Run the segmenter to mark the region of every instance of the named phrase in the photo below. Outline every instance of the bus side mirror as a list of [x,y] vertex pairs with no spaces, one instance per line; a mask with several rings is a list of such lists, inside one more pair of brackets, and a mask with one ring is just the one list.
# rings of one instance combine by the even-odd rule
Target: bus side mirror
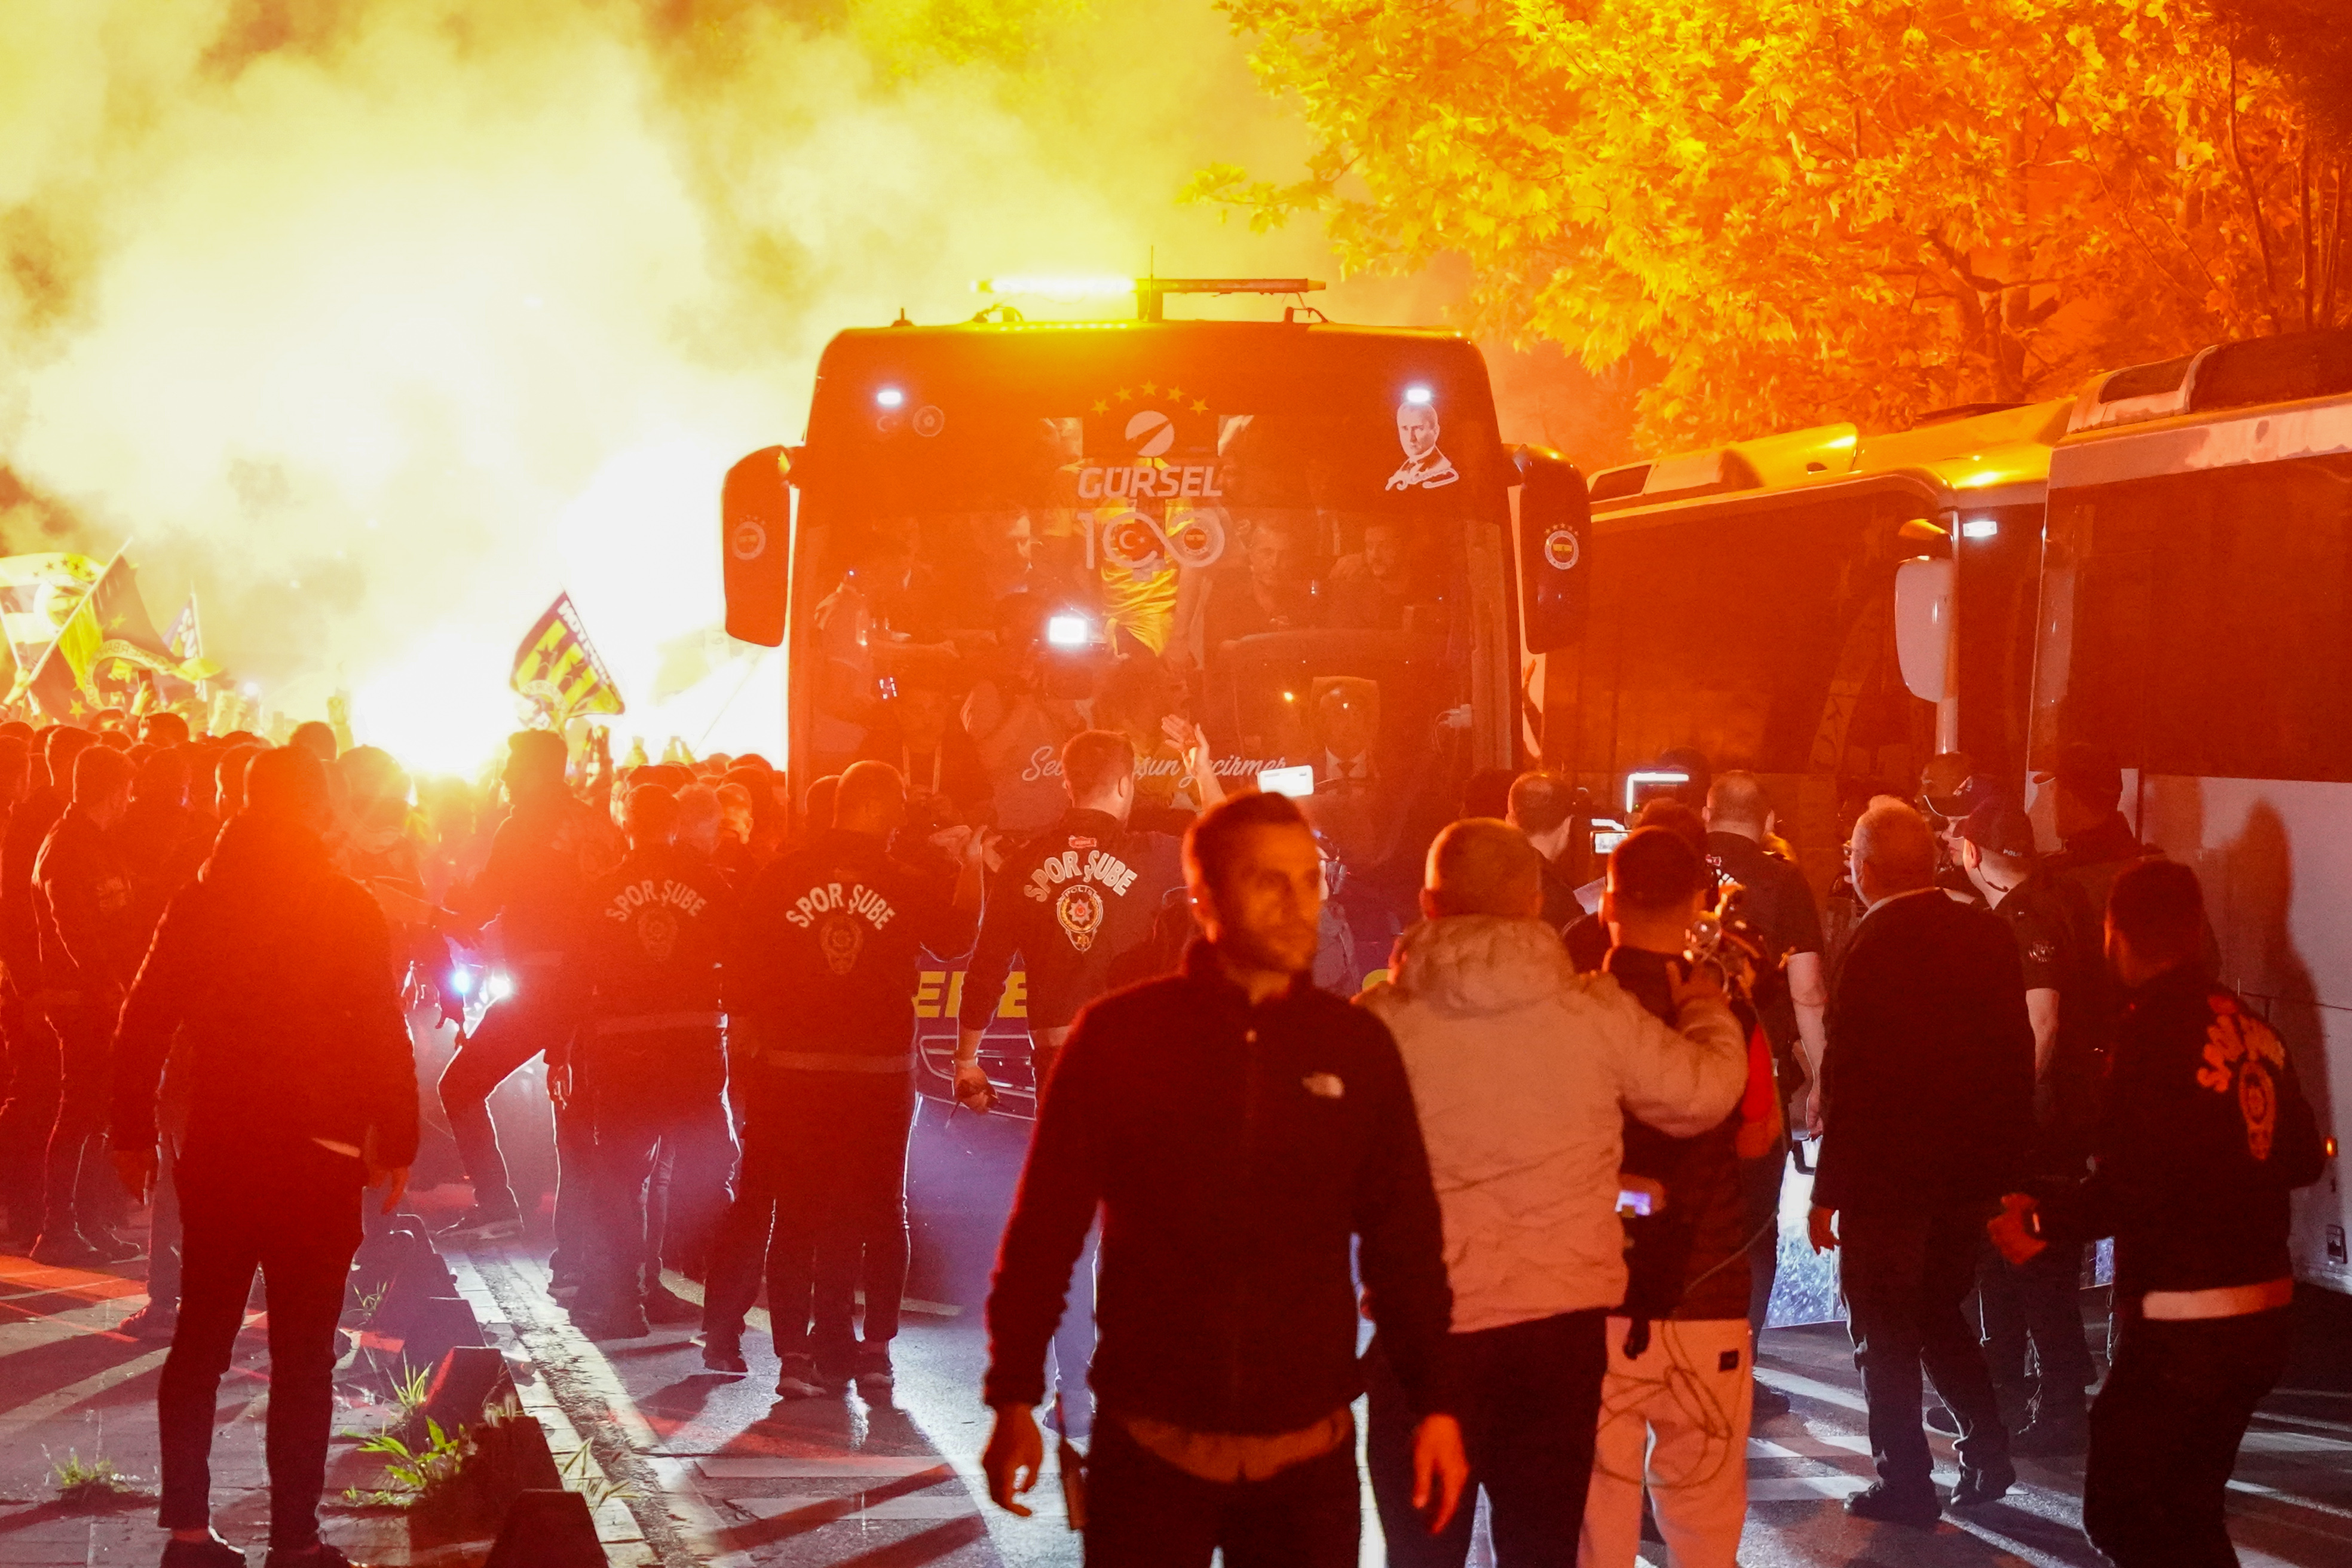
[[1540,655],[1576,644],[1582,637],[1589,592],[1586,559],[1591,524],[1590,497],[1585,479],[1578,468],[1557,452],[1530,446],[1515,448],[1512,458],[1519,473],[1518,556],[1522,634],[1528,651]]
[[782,445],[756,451],[732,466],[722,485],[722,537],[726,630],[731,638],[773,647],[783,641],[789,591],[789,554],[792,502],[789,452]]
[[1954,563],[1948,557],[1917,557],[1898,563],[1895,584],[1895,622],[1899,667],[1906,686],[1916,699],[1940,704],[1948,695],[1953,605]]

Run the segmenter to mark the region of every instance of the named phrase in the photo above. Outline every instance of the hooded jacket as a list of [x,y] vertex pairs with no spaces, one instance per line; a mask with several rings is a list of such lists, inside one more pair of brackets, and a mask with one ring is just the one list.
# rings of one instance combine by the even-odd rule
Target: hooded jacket
[[[139,1152],[155,1148],[154,1096],[166,1055],[179,1037],[192,1082],[192,1109],[181,1168],[212,1181],[317,1168],[321,1151],[373,1148],[379,1167],[409,1165],[418,1144],[418,1103],[413,1056],[392,970],[386,921],[368,891],[333,869],[319,835],[295,823],[247,813],[230,821],[198,879],[172,899],[122,1010],[116,1038],[111,1147]],[[361,1162],[347,1156],[355,1191]]]
[[1417,924],[1400,938],[1390,980],[1367,989],[1359,1003],[1387,1025],[1404,1059],[1439,1200],[1457,1334],[1622,1303],[1626,1291],[1625,1234],[1616,1213],[1625,1113],[1675,1137],[1696,1135],[1719,1124],[1739,1100],[1748,1073],[1746,1038],[1723,1002],[1688,1003],[1673,1028],[1658,1021],[1608,974],[1577,974],[1556,932],[1538,920],[1457,915]]

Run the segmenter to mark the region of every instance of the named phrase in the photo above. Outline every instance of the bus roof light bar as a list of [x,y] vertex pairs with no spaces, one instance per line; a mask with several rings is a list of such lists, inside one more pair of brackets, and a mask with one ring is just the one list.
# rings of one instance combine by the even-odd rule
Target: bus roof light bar
[[1034,294],[1060,299],[1097,297],[1132,292],[1138,300],[1138,319],[1148,322],[1163,321],[1163,300],[1170,295],[1293,295],[1326,289],[1324,281],[1300,278],[1190,279],[1150,276],[1129,279],[1103,277],[1064,278],[1019,276],[977,280],[974,290],[990,295]]

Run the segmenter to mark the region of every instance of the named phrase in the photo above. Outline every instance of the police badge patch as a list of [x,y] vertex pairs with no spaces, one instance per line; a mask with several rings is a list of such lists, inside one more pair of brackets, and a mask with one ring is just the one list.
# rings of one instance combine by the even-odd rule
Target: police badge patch
[[1075,950],[1082,953],[1090,948],[1104,919],[1105,906],[1100,893],[1091,883],[1074,883],[1063,891],[1055,905],[1056,918]]
[[638,918],[636,929],[643,951],[655,963],[667,963],[673,955],[679,931],[678,923],[674,913],[666,906],[655,905],[647,908]]
[[847,975],[856,965],[865,939],[863,921],[846,913],[834,913],[822,921],[817,930],[819,947],[830,972],[837,976]]

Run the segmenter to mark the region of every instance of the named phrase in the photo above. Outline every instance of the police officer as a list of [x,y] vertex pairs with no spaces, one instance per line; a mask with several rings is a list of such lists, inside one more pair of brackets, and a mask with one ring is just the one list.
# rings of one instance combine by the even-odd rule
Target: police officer
[[[992,1102],[993,1089],[977,1057],[1016,952],[1025,966],[1034,1083],[1041,1102],[1061,1047],[1080,1008],[1109,990],[1112,963],[1149,937],[1167,894],[1182,884],[1181,841],[1170,834],[1129,829],[1137,790],[1134,744],[1121,732],[1096,730],[1076,734],[1061,750],[1062,776],[1070,806],[1056,822],[1006,858],[992,881],[985,916],[961,996],[956,1090],[959,1100],[982,1110]],[[1071,1436],[1083,1436],[1090,1425],[1083,1370],[1093,1351],[1092,1258],[1081,1257],[1071,1299],[1052,1344],[1058,1385],[1065,1394],[1062,1415]]]
[[2115,1237],[2115,1335],[2111,1368],[2091,1413],[2083,1518],[2091,1542],[2120,1568],[2235,1562],[2223,1515],[2226,1488],[2252,1412],[2284,1371],[2292,1335],[2289,1194],[2320,1177],[2326,1161],[2317,1127],[2280,1037],[2209,975],[2201,890],[2191,869],[2173,862],[2144,858],[2116,876],[2105,916],[2106,957],[2127,995],[2112,1051],[2092,1176],[2009,1196],[1988,1229],[2005,1257],[2021,1265],[2058,1244]]
[[[1961,866],[1986,904],[2012,931],[2021,958],[2035,1051],[2034,1131],[2029,1157],[2033,1174],[2046,1181],[2079,1178],[2087,1153],[2093,1054],[2086,1037],[2091,1013],[2076,934],[2088,921],[2072,907],[2078,894],[2040,868],[2032,823],[2015,805],[1980,805],[1960,825]],[[2086,1438],[2084,1390],[2095,1380],[2078,1300],[2084,1247],[2077,1244],[2048,1246],[2027,1265],[2010,1265],[1990,1252],[1979,1262],[1978,1285],[1990,1368],[2007,1411],[2030,1403],[2031,1423],[2012,1438],[2012,1453],[2041,1457],[2081,1453]],[[2026,1370],[2030,1341],[2035,1373]]]
[[2157,852],[2140,842],[2120,809],[2122,777],[2120,768],[2107,754],[2088,744],[2074,742],[2062,747],[2054,767],[2032,773],[2034,783],[2050,787],[2055,827],[2063,847],[2049,857],[2044,868],[2055,879],[2078,889],[2093,924],[2083,935],[2086,951],[2097,951],[2102,934],[2097,923],[2116,879],[2125,868]]
[[1112,961],[1146,936],[1167,892],[1181,884],[1181,842],[1171,835],[1128,828],[1136,793],[1136,757],[1132,742],[1120,732],[1095,730],[1075,735],[1061,750],[1062,774],[1070,806],[1057,821],[1006,858],[992,881],[987,910],[960,1001],[957,1092],[968,1103],[987,1097],[990,1088],[977,1052],[1017,952],[1025,966],[1034,1083],[1042,1095],[1057,1053],[1079,1008],[1107,991]]
[[[743,1241],[773,1206],[767,1252],[769,1307],[780,1363],[779,1394],[804,1398],[850,1379],[886,1384],[908,1258],[904,1200],[905,1152],[913,1111],[913,991],[924,953],[949,959],[970,949],[980,910],[985,840],[977,831],[951,829],[934,837],[953,844],[961,864],[951,903],[933,880],[890,858],[889,838],[907,822],[907,787],[895,767],[870,760],[851,764],[840,776],[831,831],[767,868],[750,891],[725,975],[730,1021],[748,1031],[745,1057],[756,1079],[747,1094],[747,1144],[739,1198],[724,1225],[706,1323],[706,1362],[723,1366],[728,1309],[749,1304]],[[853,1334],[849,1308],[862,1251],[866,1300],[863,1342]]]
[[726,1070],[719,985],[729,900],[712,867],[673,846],[678,800],[660,784],[642,784],[630,792],[624,809],[631,852],[617,871],[590,886],[583,901],[583,927],[576,944],[581,993],[577,1045],[555,1072],[576,1114],[585,1114],[593,1129],[598,1243],[572,1316],[593,1338],[642,1336],[650,1314],[667,1321],[692,1321],[697,1312],[660,1285],[660,1260],[648,1243],[646,1189],[660,1148],[722,1123]]
[[125,753],[93,745],[76,758],[71,802],[43,843],[34,875],[42,973],[61,1060],[61,1092],[47,1152],[44,1217],[31,1255],[41,1263],[84,1265],[118,1255],[117,1239],[80,1214],[78,1200],[83,1161],[105,1128],[113,1022],[142,951],[131,908],[133,889],[110,838],[130,805],[134,769]]

